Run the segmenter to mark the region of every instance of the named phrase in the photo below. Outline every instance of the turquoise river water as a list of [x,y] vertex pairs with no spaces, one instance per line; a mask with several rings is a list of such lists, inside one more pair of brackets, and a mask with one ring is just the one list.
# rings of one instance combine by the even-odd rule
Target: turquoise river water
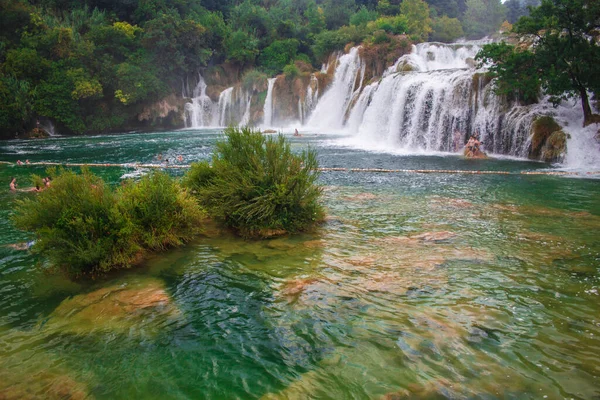
[[[44,174],[43,167],[0,165],[0,267],[0,399],[42,398],[59,399],[164,399],[396,399],[409,398],[492,399],[600,399],[600,180],[522,174],[518,172],[550,168],[545,164],[514,160],[466,160],[454,155],[396,155],[371,153],[339,146],[335,137],[319,135],[290,138],[298,151],[309,144],[318,150],[321,166],[354,168],[495,170],[512,172],[508,175],[379,173],[334,171],[321,173],[328,219],[316,233],[254,242],[241,240],[211,226],[192,244],[148,259],[143,266],[91,282],[75,282],[43,272],[41,258],[9,246],[32,239],[27,233],[17,231],[9,220],[17,199],[36,194],[8,192],[9,177],[16,176],[20,187],[30,186],[29,174]],[[0,142],[0,160],[112,163],[154,162],[157,154],[173,160],[181,153],[187,162],[209,158],[219,131],[209,130],[85,137],[56,137],[35,141]],[[95,167],[91,170],[113,183],[140,173],[132,168]]]

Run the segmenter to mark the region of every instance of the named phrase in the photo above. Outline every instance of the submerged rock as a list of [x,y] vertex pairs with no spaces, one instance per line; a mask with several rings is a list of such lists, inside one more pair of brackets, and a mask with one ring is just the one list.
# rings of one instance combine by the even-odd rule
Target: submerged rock
[[26,371],[30,373],[19,374],[15,375],[14,371],[0,369],[0,399],[5,400],[39,399],[60,400],[66,399],[73,400],[80,400],[92,398],[86,385],[73,379],[69,376],[43,370],[35,371]]
[[296,279],[288,281],[283,285],[281,292],[286,296],[296,296],[304,292],[308,287],[314,283],[318,282],[318,278],[306,278],[302,279]]
[[63,332],[78,334],[88,334],[95,331],[108,331],[120,333],[143,332],[158,332],[164,322],[179,319],[181,315],[180,311],[173,303],[162,282],[151,278],[145,278],[101,288],[86,294],[81,294],[65,300],[59,305],[49,317],[43,328]]
[[378,198],[379,197],[371,193],[366,192],[364,193],[360,193],[356,195],[343,197],[344,200],[351,201],[364,201],[373,200]]
[[426,242],[432,242],[445,241],[455,237],[456,235],[455,233],[448,231],[440,231],[438,232],[428,232],[421,234],[412,236],[411,238],[420,240]]

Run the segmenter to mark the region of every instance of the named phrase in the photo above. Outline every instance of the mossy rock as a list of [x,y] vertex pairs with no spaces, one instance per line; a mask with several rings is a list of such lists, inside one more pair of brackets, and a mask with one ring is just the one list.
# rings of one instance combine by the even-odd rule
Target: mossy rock
[[406,62],[403,62],[399,64],[396,69],[396,72],[410,72],[414,71],[414,66]]
[[89,293],[77,295],[62,302],[54,311],[43,324],[43,328],[49,331],[85,335],[95,332],[108,332],[126,334],[154,335],[158,333],[161,325],[166,326],[181,318],[181,312],[175,305],[166,290],[162,281],[152,278],[134,277],[125,281],[102,287]]
[[545,145],[547,141],[554,132],[561,131],[561,128],[551,116],[541,116],[535,120],[532,126],[531,136],[531,147],[529,153],[529,158],[534,159],[540,159],[542,153],[542,149]]
[[552,133],[547,139],[541,150],[541,160],[548,162],[557,162],[562,161],[566,152],[566,144],[568,136],[561,130]]

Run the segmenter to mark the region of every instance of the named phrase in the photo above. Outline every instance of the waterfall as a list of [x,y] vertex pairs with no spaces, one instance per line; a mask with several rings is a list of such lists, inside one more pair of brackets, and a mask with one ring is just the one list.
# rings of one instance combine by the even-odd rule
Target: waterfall
[[192,103],[185,103],[185,123],[186,127],[196,128],[201,127],[206,127],[211,125],[213,113],[214,113],[214,105],[211,99],[206,94],[206,90],[207,86],[202,75],[199,75],[199,80],[193,92]]
[[241,93],[241,88],[240,90],[240,107],[243,107],[243,112],[242,117],[239,123],[240,126],[248,126],[250,123],[250,111],[252,99],[252,95],[251,94],[247,92]]
[[309,127],[323,131],[344,129],[353,136],[352,143],[365,147],[375,147],[386,150],[455,152],[461,150],[468,136],[472,134],[478,135],[486,151],[523,157],[527,156],[530,144],[529,137],[531,123],[540,111],[534,107],[515,107],[507,112],[503,111],[501,99],[494,94],[482,71],[475,70],[473,61],[483,41],[453,44],[423,43],[413,46],[411,53],[401,57],[384,74],[380,81],[363,87],[364,69],[356,47],[340,58],[332,84],[319,101],[308,123]]
[[[331,129],[336,130],[343,127],[347,112],[352,100],[360,91],[360,86],[362,82],[361,76],[364,76],[365,68],[359,57],[359,47],[353,47],[349,53],[344,55],[339,58],[333,81],[331,85],[319,101],[307,124],[311,128],[319,130]],[[357,91],[357,80],[360,79],[359,88]]]
[[218,106],[218,114],[214,115],[219,119],[215,121],[213,120],[213,126],[227,126],[232,120],[232,96],[234,88],[230,87],[221,92],[219,97]]
[[276,78],[269,78],[268,81],[268,88],[264,106],[263,111],[264,115],[263,120],[263,125],[266,127],[271,127],[273,124],[273,91]]

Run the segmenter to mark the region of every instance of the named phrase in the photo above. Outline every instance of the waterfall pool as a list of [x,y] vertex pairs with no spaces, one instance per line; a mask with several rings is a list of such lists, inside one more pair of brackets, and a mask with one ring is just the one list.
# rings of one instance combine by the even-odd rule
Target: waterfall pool
[[[454,155],[405,155],[377,153],[337,146],[334,135],[306,135],[290,139],[295,149],[316,147],[322,167],[350,168],[423,169],[508,171],[509,175],[426,174],[331,171],[320,175],[329,217],[317,233],[254,242],[244,241],[207,225],[205,236],[188,245],[148,259],[141,267],[92,282],[74,282],[40,270],[41,257],[8,246],[32,239],[28,234],[16,230],[8,220],[17,200],[36,194],[8,192],[9,178],[15,175],[20,188],[30,186],[29,174],[44,174],[44,167],[0,165],[0,273],[0,398],[73,398],[124,399],[137,398],[268,399],[537,398],[596,398],[600,396],[600,180],[518,174],[522,171],[550,169],[548,164],[506,159],[466,160]],[[219,134],[217,129],[86,137],[54,137],[42,140],[0,142],[0,160],[111,163],[154,163],[158,154],[172,163],[182,154],[185,163],[208,158]],[[115,185],[125,176],[143,174],[133,168],[95,167],[91,170]]]

